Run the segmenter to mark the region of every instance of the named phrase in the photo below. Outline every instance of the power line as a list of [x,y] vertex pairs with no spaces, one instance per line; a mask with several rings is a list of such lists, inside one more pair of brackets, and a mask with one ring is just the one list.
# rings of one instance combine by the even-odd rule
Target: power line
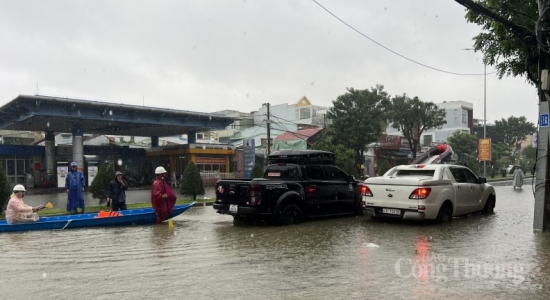
[[434,67],[425,64],[412,59],[405,56],[387,47],[373,39],[368,36],[352,26],[323,6],[315,0],[311,0],[316,4],[335,18],[348,27],[362,36],[386,50],[398,56],[411,62],[430,69],[441,72],[454,75],[465,76],[476,76],[495,73],[498,71],[494,71],[486,73],[458,73],[444,70]]

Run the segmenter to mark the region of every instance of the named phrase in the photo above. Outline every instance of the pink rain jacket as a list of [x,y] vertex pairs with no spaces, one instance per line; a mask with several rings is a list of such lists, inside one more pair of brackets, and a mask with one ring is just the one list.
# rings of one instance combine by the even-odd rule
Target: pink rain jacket
[[[163,221],[169,216],[173,209],[175,205],[176,200],[176,196],[165,181],[161,179],[157,178],[154,182],[152,187],[151,196],[151,202],[154,209],[156,213],[157,219],[157,223],[161,223]],[[162,195],[166,193],[168,198],[162,198]]]
[[23,200],[14,195],[10,199],[7,206],[6,213],[6,219],[9,224],[13,224],[17,220],[26,218],[28,214],[33,213],[32,207],[27,205],[23,203]]

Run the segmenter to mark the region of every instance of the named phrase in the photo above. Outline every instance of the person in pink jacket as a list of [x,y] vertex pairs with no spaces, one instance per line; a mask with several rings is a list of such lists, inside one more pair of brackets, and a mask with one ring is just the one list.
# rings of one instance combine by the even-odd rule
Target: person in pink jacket
[[26,192],[24,185],[18,184],[13,188],[13,192],[7,206],[6,213],[6,219],[9,224],[23,223],[32,222],[36,222],[39,218],[36,212],[45,207],[41,205],[32,207],[27,205],[23,203],[23,198]]

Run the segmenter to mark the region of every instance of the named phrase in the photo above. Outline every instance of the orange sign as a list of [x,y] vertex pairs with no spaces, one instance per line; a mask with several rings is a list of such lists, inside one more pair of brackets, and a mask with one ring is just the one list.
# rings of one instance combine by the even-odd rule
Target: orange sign
[[481,161],[491,161],[491,140],[490,138],[487,138],[483,139],[479,139],[478,142],[478,160]]

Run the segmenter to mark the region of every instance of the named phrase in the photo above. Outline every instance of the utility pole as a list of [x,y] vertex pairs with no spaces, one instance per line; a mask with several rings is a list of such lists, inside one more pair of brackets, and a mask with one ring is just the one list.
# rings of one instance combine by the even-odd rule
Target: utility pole
[[[487,63],[484,62],[483,65],[483,138],[486,139],[487,137]],[[485,159],[483,162],[483,177],[487,178],[487,162]]]
[[267,126],[267,154],[269,157],[270,153],[271,144],[270,129],[270,104],[268,103],[266,104],[267,108],[267,122],[266,120]]
[[[537,136],[537,153],[535,191],[534,217],[533,228],[536,231],[547,231],[549,214],[548,203],[548,195],[550,195],[550,186],[548,179],[549,170],[548,165],[549,129],[548,131],[549,112],[548,101],[547,97],[550,87],[548,72],[548,55],[539,45],[539,58],[538,67],[539,83],[538,87],[539,103],[539,128]],[[547,7],[544,1],[538,0],[538,6],[539,16],[542,22],[546,18],[545,13]],[[540,41],[547,41],[547,37],[543,35],[543,31],[536,28],[536,33]]]

